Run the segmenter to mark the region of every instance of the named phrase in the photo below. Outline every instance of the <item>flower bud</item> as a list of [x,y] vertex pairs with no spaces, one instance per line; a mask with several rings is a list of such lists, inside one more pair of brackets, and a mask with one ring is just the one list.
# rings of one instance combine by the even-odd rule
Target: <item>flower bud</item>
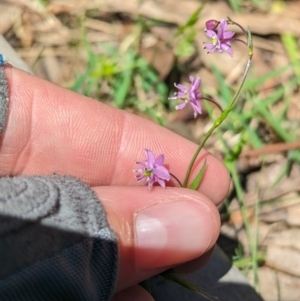
[[217,28],[220,22],[216,20],[211,19],[211,20],[206,21],[205,25],[206,25],[205,31],[206,30],[211,30],[215,31]]

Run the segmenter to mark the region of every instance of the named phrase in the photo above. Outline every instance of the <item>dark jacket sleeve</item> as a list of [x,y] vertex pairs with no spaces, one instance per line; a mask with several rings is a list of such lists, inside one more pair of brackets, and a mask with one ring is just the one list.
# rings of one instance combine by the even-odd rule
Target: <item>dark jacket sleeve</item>
[[92,190],[79,180],[69,177],[53,175],[49,177],[34,177],[0,178],[0,300],[5,301],[12,300],[37,301],[70,300],[110,300],[116,281],[118,258],[117,240],[115,234],[108,226],[104,210],[102,206]]
[[[116,234],[108,226],[104,209],[94,193],[89,187],[77,179],[70,177],[53,175],[48,177],[0,177],[0,301],[19,301],[90,300],[105,301],[111,298],[116,282],[118,262],[118,247]],[[0,148],[1,146],[1,133],[4,129],[7,117],[8,87],[1,58],[0,60]]]

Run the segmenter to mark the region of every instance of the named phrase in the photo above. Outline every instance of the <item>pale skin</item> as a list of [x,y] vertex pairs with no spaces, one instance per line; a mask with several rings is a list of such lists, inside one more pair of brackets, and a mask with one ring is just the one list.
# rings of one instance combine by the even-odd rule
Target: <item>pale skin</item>
[[[168,182],[166,190],[156,185],[150,192],[143,183],[137,183],[132,170],[137,167],[134,160],[145,160],[144,148],[150,148],[156,155],[165,154],[165,164],[175,176],[182,180],[189,162],[197,145],[150,121],[114,108],[54,85],[10,66],[6,64],[5,69],[9,87],[9,110],[7,123],[0,137],[0,176],[47,175],[54,173],[75,176],[90,186],[95,192],[105,208],[110,226],[117,233],[119,246],[120,258],[118,281],[114,301],[149,301],[154,300],[138,283],[171,267],[180,266],[177,271],[187,271],[202,265],[206,262],[218,236],[220,227],[219,215],[216,206],[225,198],[229,188],[230,180],[227,170],[222,163],[206,151],[202,152],[192,175],[200,168],[205,157],[207,161],[207,169],[202,183],[198,191],[180,188],[175,181]],[[159,252],[138,247],[135,222],[139,212],[157,205],[161,207],[161,216],[172,210],[177,211],[188,217],[194,212],[199,212],[199,220],[205,227],[205,234],[200,237],[197,231],[184,229],[196,242],[193,248],[176,244],[176,237],[181,229],[174,220],[169,221],[166,243]],[[149,259],[155,252],[155,259]]]

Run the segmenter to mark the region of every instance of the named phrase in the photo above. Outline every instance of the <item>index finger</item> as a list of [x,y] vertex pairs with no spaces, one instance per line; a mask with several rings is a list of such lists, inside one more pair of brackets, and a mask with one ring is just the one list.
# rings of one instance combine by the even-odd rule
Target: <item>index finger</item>
[[[197,145],[150,121],[83,96],[55,85],[12,67],[5,66],[9,89],[9,107],[7,123],[0,138],[1,147],[0,152],[0,175],[43,175],[53,173],[72,175],[79,178],[91,186],[110,185],[137,185],[132,169],[135,168],[135,160],[144,160],[144,148],[149,148],[157,155],[163,153],[165,157],[165,163],[172,174],[183,180],[189,161],[196,149]],[[203,181],[199,190],[218,204],[227,193],[229,182],[228,172],[222,163],[204,150],[200,155],[194,170],[193,175],[201,167],[204,157],[208,161]]]

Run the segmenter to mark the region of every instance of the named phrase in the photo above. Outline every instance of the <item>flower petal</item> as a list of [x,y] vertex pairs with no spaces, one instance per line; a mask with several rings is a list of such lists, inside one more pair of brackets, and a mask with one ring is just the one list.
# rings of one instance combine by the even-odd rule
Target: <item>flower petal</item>
[[161,154],[160,155],[156,157],[155,162],[156,167],[158,165],[163,165],[164,163],[164,156],[165,155]]
[[145,167],[147,167],[147,162],[145,161],[136,161],[136,164],[143,165]]
[[216,32],[212,30],[208,30],[204,33],[211,39],[216,37]]
[[177,98],[184,99],[186,98],[186,93],[180,92],[180,91],[176,93],[177,97]]
[[169,181],[170,179],[170,174],[167,168],[163,166],[157,166],[159,167],[155,168],[154,173],[158,178]]
[[198,101],[196,102],[191,102],[191,104],[194,110],[194,118],[196,118],[198,114],[202,114],[202,110],[201,106]]
[[202,93],[198,92],[196,95],[196,99],[198,100],[202,99]]
[[181,92],[186,93],[187,89],[185,86],[179,83],[179,84],[174,83],[174,86],[180,90]]
[[147,164],[148,162],[147,168],[152,169],[153,169],[155,162],[155,157],[152,151],[148,149],[145,149],[145,150],[147,157]]
[[211,43],[207,43],[204,48],[205,49],[209,50],[210,53],[214,52],[216,49],[216,45],[215,45]]
[[228,45],[227,43],[223,43],[225,44],[222,44],[221,49],[226,52],[230,55],[233,56],[233,52],[230,44]]
[[182,109],[186,106],[187,102],[185,100],[184,102],[176,106],[175,109],[178,110]]
[[220,22],[218,29],[217,35],[219,39],[223,39],[224,35],[225,31],[226,33],[227,27],[227,23],[225,19],[222,19]]
[[224,33],[223,38],[226,39],[231,39],[235,34],[235,32],[229,31],[228,31]]
[[193,80],[193,82],[190,89],[192,91],[196,91],[200,88],[201,82],[200,76],[199,78],[198,76],[194,82]]
[[159,183],[161,187],[165,188],[165,181],[160,179],[158,179],[157,182]]

